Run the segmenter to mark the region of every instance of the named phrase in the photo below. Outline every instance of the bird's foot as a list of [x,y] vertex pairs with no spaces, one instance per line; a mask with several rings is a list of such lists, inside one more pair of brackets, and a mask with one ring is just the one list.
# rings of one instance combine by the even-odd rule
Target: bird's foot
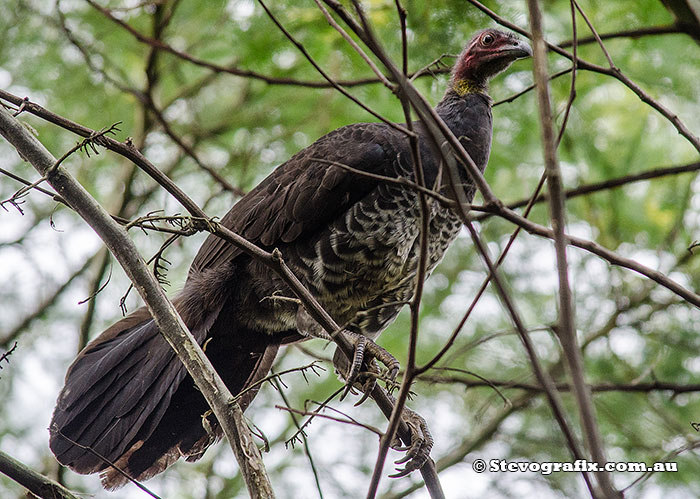
[[[392,354],[369,338],[361,334],[346,330],[345,332],[351,339],[354,344],[354,355],[350,365],[343,376],[346,382],[346,388],[341,397],[342,401],[356,384],[361,384],[360,390],[364,393],[362,397],[355,405],[359,405],[367,399],[373,390],[381,373],[376,361],[378,361],[385,366],[387,370],[385,376],[389,383],[394,381],[399,371],[400,363]],[[367,365],[369,372],[362,372],[363,362]]]
[[[408,427],[411,435],[411,441],[409,445],[404,446],[397,435],[392,442],[391,447],[396,450],[403,451],[407,451],[405,456],[395,462],[397,472],[389,477],[394,478],[400,478],[422,467],[429,457],[434,441],[428,429],[427,424],[424,418],[414,411],[404,406],[402,414],[402,419]],[[404,468],[399,467],[405,463]]]
[[[342,401],[355,387],[363,392],[363,396],[356,405],[363,403],[369,396],[374,389],[378,378],[383,378],[391,385],[399,372],[400,364],[394,356],[365,335],[345,329],[343,331],[350,340],[354,348],[352,359],[348,361],[346,356],[337,348],[333,362],[338,372],[346,382],[346,387],[341,397]],[[334,340],[308,313],[304,307],[299,307],[296,318],[297,330],[302,334],[313,337],[322,338],[330,341]],[[376,361],[386,366],[386,372],[383,376]],[[363,364],[367,367],[368,371],[362,372]]]

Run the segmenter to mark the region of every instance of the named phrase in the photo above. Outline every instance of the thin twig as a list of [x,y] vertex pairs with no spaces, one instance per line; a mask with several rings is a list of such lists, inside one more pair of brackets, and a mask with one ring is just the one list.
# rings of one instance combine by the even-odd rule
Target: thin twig
[[4,352],[0,355],[0,370],[4,369],[3,368],[2,363],[4,361],[5,363],[9,364],[9,358],[15,351],[17,349],[18,343],[15,341],[12,347],[8,350]]
[[101,286],[101,282],[110,263],[110,253],[106,248],[102,248],[95,256],[101,255],[100,261],[96,272],[92,279],[92,283],[90,287],[90,295],[95,297],[87,302],[87,309],[80,324],[78,346],[77,351],[80,352],[87,344],[89,340],[90,330],[94,319],[97,302],[96,295],[97,291]]
[[346,97],[370,114],[398,131],[407,134],[411,133],[405,128],[387,119],[352,95],[337,82],[327,74],[311,56],[306,49],[281,23],[262,0],[258,0],[268,16],[278,28],[289,40],[304,56],[321,75],[337,90]]
[[[379,182],[383,182],[413,189],[420,193],[431,197],[439,202],[445,207],[450,208],[455,207],[455,202],[451,199],[434,190],[418,184],[417,182],[413,182],[405,177],[391,177],[362,170],[358,169],[342,163],[321,158],[314,157],[309,159],[311,160],[338,167],[357,175],[373,179]],[[478,209],[474,205],[470,205],[470,209]]]
[[[336,85],[328,81],[311,81],[280,77],[274,77],[249,70],[239,68],[233,64],[226,66],[203,60],[175,48],[159,40],[146,36],[113,14],[111,9],[101,6],[92,0],[86,0],[90,5],[110,20],[127,31],[138,41],[161,51],[168,53],[193,64],[217,72],[264,81],[266,83],[276,85],[288,85],[312,88],[331,88]],[[372,77],[336,82],[344,87],[349,87],[377,83],[381,82],[378,78]]]
[[[646,266],[636,260],[622,256],[604,247],[593,241],[569,235],[565,235],[567,244],[583,249],[600,257],[609,263],[632,270],[652,280],[681,297],[696,307],[700,307],[700,295],[686,288],[663,273],[659,271]],[[497,207],[484,207],[501,217],[524,228],[528,233],[554,240],[554,234],[551,229],[535,223],[518,215],[512,210],[503,206]]]
[[328,22],[346,41],[362,58],[365,62],[376,75],[379,80],[384,86],[393,91],[394,90],[394,86],[379,69],[374,62],[361,48],[343,28],[339,25],[328,11],[323,5],[320,0],[313,0],[321,11]]
[[[324,414],[319,411],[304,411],[285,406],[275,405],[275,408],[280,410],[305,416],[317,417],[319,418],[326,419],[363,428],[372,432],[381,437],[383,433],[380,429],[368,424],[362,423],[351,417],[345,414],[342,414],[347,418],[341,418]],[[327,406],[326,408],[331,408]]]
[[121,475],[148,495],[156,499],[161,499],[161,498],[144,485],[130,476],[129,474],[122,469],[114,462],[95,450],[90,446],[84,445],[72,439],[66,435],[57,428],[51,428],[51,431],[55,431],[59,435],[73,445],[92,454]]
[[319,371],[325,371],[324,367],[320,365],[315,361],[314,361],[307,365],[292,368],[275,373],[274,372],[250,385],[236,395],[235,399],[239,399],[247,392],[256,390],[263,384],[267,382],[277,381],[281,381],[282,376],[296,372],[301,373],[304,378],[308,382],[306,374],[307,371],[311,371],[316,377],[320,376]]
[[[303,434],[302,441],[305,455],[306,455],[314,477],[316,486],[320,499],[324,498],[318,471],[316,466],[305,434]],[[278,378],[274,378],[270,381],[275,387],[280,395],[286,407],[290,407],[289,401]],[[302,429],[294,412],[289,412],[292,421],[297,430]],[[274,375],[278,374],[272,370],[270,371]]]
[[[306,436],[305,430],[307,426],[309,426],[315,416],[311,414],[308,419],[303,424],[299,426],[296,432],[289,438],[285,442],[285,446],[291,445],[293,448],[297,441],[302,441]],[[322,402],[315,402],[320,408],[324,408],[335,398],[345,391],[345,386],[342,386],[333,392]],[[306,406],[309,401],[304,402]]]
[[[700,171],[700,162],[695,162],[684,165],[656,168],[639,173],[627,175],[611,179],[589,184],[584,184],[574,188],[569,189],[564,192],[566,199],[570,199],[624,186],[629,184],[652,179],[692,172]],[[531,198],[516,201],[508,204],[507,207],[512,210],[519,208],[528,204]],[[545,202],[548,198],[545,193],[535,198],[534,203],[540,203]],[[493,216],[493,212],[489,214],[476,215],[474,220],[478,221]]]
[[59,286],[36,307],[34,311],[25,316],[20,323],[0,339],[0,347],[5,347],[11,342],[15,340],[36,320],[44,315],[48,309],[57,304],[58,300],[63,294],[78,277],[85,273],[94,261],[97,255],[97,253],[86,259],[83,265],[75,271]]
[[9,203],[17,207],[20,201],[29,191],[37,188],[40,184],[48,180],[57,170],[60,165],[69,157],[76,152],[80,150],[84,151],[89,158],[90,149],[96,154],[98,154],[95,144],[103,137],[108,134],[114,134],[119,130],[118,126],[120,122],[104,128],[102,130],[93,132],[90,136],[79,142],[60,157],[46,172],[40,179],[18,190],[7,200],[0,202],[1,207],[4,203]]
[[572,24],[573,56],[569,97],[568,97],[561,126],[555,142],[555,148],[558,148],[565,132],[573,102],[576,97],[577,56],[578,46],[577,40],[578,40],[576,17],[576,10],[574,2],[570,2],[571,18]]
[[[572,4],[581,15],[592,33],[594,38],[601,49],[611,69],[618,71],[619,70],[614,63],[610,54],[606,48],[600,36],[588,17],[582,9],[576,0],[570,0]],[[576,59],[576,43],[574,43],[574,53],[573,51],[574,62]]]
[[[534,83],[520,91],[508,97],[498,101],[494,102],[493,107],[512,102],[523,95],[535,89],[536,85]],[[549,80],[553,80],[567,74],[573,70],[573,65],[572,67],[559,71],[549,76]]]
[[[669,392],[676,394],[700,392],[700,384],[686,384],[671,382],[654,381],[650,382],[620,383],[596,383],[588,385],[591,392],[622,392],[631,393],[660,391]],[[543,388],[537,384],[518,381],[486,380],[473,380],[458,376],[440,375],[426,375],[419,376],[418,380],[428,383],[456,383],[464,385],[466,389],[480,387],[491,388],[495,387],[536,392],[542,392]],[[567,383],[557,383],[556,388],[560,391],[573,391],[572,385]]]
[[[17,175],[2,168],[0,168],[0,173],[31,188],[49,196],[54,200],[65,205],[65,206],[69,206],[67,202],[58,194],[49,190],[40,187],[38,182],[31,182]],[[0,202],[1,207],[5,202],[9,202],[9,200],[5,200],[7,201]]]
[[149,96],[147,103],[148,108],[153,114],[161,125],[166,135],[188,156],[203,170],[209,175],[225,190],[231,192],[237,196],[241,196],[245,195],[245,191],[231,183],[212,167],[204,163],[199,156],[191,146],[185,143],[183,139],[177,135],[163,115]]
[[[598,38],[602,40],[621,38],[631,38],[635,39],[650,35],[655,36],[655,35],[672,34],[686,33],[684,26],[673,24],[664,26],[655,26],[645,27],[600,34]],[[583,45],[598,42],[595,36],[580,37],[576,43],[573,39],[556,44],[562,48],[567,48],[576,45]]]
[[[656,462],[667,462],[675,458],[684,452],[700,448],[700,441],[696,440],[688,443],[670,452],[664,457]],[[636,486],[639,486],[651,477],[654,471],[646,471],[639,477],[622,489],[623,493]]]

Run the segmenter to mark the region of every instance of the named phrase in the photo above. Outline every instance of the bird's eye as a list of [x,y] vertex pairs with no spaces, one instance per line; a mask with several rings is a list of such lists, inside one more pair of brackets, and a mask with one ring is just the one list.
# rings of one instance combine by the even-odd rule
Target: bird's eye
[[482,41],[481,39],[483,45],[489,45],[494,42],[494,36],[491,34],[486,34],[482,37]]

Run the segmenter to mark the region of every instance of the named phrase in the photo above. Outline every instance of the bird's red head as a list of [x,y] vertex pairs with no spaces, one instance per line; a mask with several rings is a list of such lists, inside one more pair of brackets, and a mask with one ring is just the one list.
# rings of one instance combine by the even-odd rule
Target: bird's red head
[[476,34],[467,45],[459,57],[453,71],[451,81],[451,88],[460,95],[464,95],[473,92],[485,91],[489,79],[507,68],[516,59],[532,56],[532,51],[529,45],[512,34],[494,29],[486,29]]

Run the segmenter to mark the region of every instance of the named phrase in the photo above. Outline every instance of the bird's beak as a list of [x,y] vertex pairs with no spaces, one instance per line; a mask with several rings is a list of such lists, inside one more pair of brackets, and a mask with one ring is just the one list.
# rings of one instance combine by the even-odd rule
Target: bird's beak
[[502,53],[507,54],[516,59],[524,58],[532,56],[532,50],[529,44],[522,40],[517,40],[511,45],[503,48]]

